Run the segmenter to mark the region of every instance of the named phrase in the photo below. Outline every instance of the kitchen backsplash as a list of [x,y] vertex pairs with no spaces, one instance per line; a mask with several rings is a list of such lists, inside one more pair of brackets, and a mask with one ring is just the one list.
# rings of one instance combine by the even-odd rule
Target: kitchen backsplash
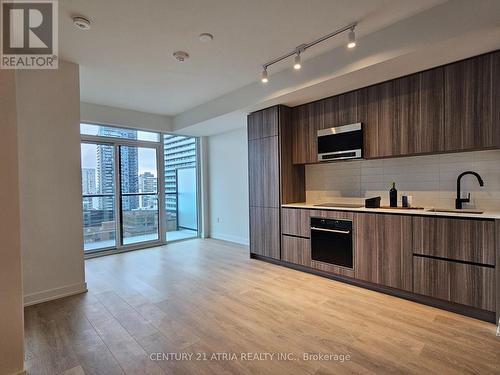
[[493,211],[500,211],[500,150],[485,151],[372,160],[360,160],[306,165],[306,198],[308,202],[318,203],[344,200],[358,202],[367,197],[382,196],[382,205],[389,205],[388,191],[392,182],[396,182],[396,187],[398,191],[398,205],[401,205],[401,195],[413,195],[413,206],[426,207],[454,208],[456,193],[456,179],[460,173],[469,170],[479,173],[484,181],[484,187],[480,187],[476,178],[469,175],[462,178],[462,193],[464,197],[470,191],[472,201],[468,204],[464,204],[464,208],[475,208]]

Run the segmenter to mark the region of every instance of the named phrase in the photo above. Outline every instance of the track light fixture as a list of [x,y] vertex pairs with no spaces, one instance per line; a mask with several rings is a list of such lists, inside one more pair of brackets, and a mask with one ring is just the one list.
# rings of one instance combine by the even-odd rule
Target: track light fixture
[[293,66],[295,70],[297,70],[301,69],[301,59],[300,52],[298,52],[295,57],[294,60],[294,66]]
[[355,27],[353,26],[348,34],[348,42],[347,47],[351,49],[355,47],[356,45],[355,31],[354,30]]
[[262,72],[261,78],[261,82],[263,83],[267,83],[268,81],[268,76],[266,67],[265,66]]
[[270,66],[287,58],[295,55],[294,60],[294,69],[298,70],[302,68],[301,59],[301,54],[307,49],[339,34],[349,30],[348,39],[348,48],[354,48],[356,45],[355,35],[354,30],[357,25],[357,21],[350,24],[322,37],[315,40],[307,44],[302,44],[297,47],[292,51],[286,54],[272,60],[264,64],[262,73],[261,80],[264,84],[268,82],[268,77],[267,68]]

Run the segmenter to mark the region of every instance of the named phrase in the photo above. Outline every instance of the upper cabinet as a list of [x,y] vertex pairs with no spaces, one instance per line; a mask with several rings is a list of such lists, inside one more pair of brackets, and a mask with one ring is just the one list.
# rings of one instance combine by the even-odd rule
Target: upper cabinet
[[500,51],[421,72],[293,108],[293,164],[317,163],[317,130],[359,122],[364,123],[365,131],[364,158],[377,158],[460,151],[500,148]]
[[279,123],[278,112],[278,107],[271,107],[260,111],[254,112],[249,115],[247,120],[248,124],[248,140],[252,140],[257,139],[274,136],[278,136],[278,127]]
[[441,67],[430,71],[423,72],[378,84],[358,91],[358,119],[365,124],[365,157],[370,158],[408,155],[435,152],[439,152],[443,144],[443,116],[444,112],[443,85],[443,71]]
[[[498,53],[483,55],[448,65],[445,68],[445,151],[469,150],[494,147],[500,146],[500,126],[494,123],[493,116],[493,107],[498,111],[499,99],[493,96],[493,70],[495,69],[498,75],[498,66],[499,62]],[[494,77],[497,82],[499,77]]]

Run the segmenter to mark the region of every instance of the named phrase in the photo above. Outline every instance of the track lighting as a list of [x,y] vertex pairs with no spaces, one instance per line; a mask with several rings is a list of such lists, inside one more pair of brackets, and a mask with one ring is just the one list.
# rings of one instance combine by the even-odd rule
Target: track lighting
[[301,59],[300,52],[298,52],[295,57],[294,60],[294,66],[293,66],[295,70],[297,70],[301,69]]
[[322,37],[311,42],[307,44],[302,44],[297,47],[292,51],[270,61],[263,65],[263,69],[261,79],[263,83],[268,83],[268,77],[267,68],[272,65],[292,56],[294,56],[294,64],[293,66],[295,70],[299,70],[302,66],[301,61],[301,55],[304,51],[313,46],[322,42],[339,34],[344,32],[349,31],[348,37],[348,41],[347,48],[354,48],[356,45],[355,35],[354,30],[357,25],[357,21],[350,24]]
[[261,82],[266,83],[268,82],[268,77],[267,70],[265,67],[264,70],[262,72],[261,78]]
[[354,26],[353,26],[348,34],[348,42],[347,47],[351,49],[355,47],[356,45],[356,41],[355,37]]

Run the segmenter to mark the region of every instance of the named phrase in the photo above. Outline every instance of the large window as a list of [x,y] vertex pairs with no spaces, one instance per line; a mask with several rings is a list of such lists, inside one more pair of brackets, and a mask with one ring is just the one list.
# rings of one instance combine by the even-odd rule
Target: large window
[[88,253],[106,250],[123,250],[159,244],[198,236],[198,142],[196,138],[170,135],[144,131],[91,124],[81,124],[82,194],[84,233],[84,251]]

